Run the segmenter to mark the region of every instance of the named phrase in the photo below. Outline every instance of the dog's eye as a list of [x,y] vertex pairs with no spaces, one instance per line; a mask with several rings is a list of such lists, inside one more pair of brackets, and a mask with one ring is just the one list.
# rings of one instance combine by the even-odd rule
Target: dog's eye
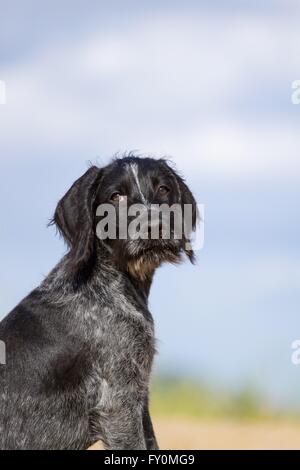
[[113,202],[117,202],[120,199],[121,195],[121,193],[119,192],[115,192],[110,196],[110,200]]
[[167,186],[163,185],[162,185],[158,188],[158,192],[160,196],[164,196],[168,194],[170,191],[170,190]]

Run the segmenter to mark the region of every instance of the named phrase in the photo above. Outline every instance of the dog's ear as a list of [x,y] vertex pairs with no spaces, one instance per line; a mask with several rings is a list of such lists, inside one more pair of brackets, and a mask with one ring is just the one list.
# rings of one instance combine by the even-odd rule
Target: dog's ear
[[[190,205],[192,209],[192,220],[190,225],[188,228],[189,231],[195,231],[196,229],[197,223],[199,216],[197,205],[196,201],[191,191],[185,182],[183,177],[179,175],[170,162],[164,159],[161,159],[161,162],[172,176],[178,189],[180,196],[180,202],[182,206],[186,205]],[[189,239],[184,239],[184,250],[191,262],[194,262],[194,253],[191,248]]]
[[95,202],[97,190],[101,179],[101,169],[93,166],[71,186],[69,190],[59,202],[56,208],[52,223],[56,225],[59,231],[66,241],[70,248],[69,265],[70,269],[75,273],[87,266],[93,255],[95,247]]

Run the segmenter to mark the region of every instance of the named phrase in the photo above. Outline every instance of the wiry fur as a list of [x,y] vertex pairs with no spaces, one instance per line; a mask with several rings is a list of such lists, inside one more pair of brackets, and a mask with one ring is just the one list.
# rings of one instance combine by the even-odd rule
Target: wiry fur
[[[143,176],[139,189],[147,198],[147,183],[153,172],[166,174],[173,183],[174,199],[189,198],[194,205],[194,199],[182,180],[161,160],[130,158],[115,161],[104,169],[93,167],[77,181],[59,203],[54,216],[54,221],[70,247],[69,251],[38,288],[26,297],[0,324],[0,339],[6,343],[6,365],[0,365],[0,449],[84,449],[96,441],[101,439],[106,449],[156,449],[157,445],[148,409],[148,387],[155,346],[153,320],[146,304],[154,270],[163,261],[178,261],[183,247],[158,239],[148,254],[145,245],[132,245],[132,240],[105,244],[95,237],[95,205],[107,198],[107,188],[116,184],[126,177],[126,164],[134,163],[136,172],[142,170]],[[134,195],[133,183],[127,174],[130,197]]]

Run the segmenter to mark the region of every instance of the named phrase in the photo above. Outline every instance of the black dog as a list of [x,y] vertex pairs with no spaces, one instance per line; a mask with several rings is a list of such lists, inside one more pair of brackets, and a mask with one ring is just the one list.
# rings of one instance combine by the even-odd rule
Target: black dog
[[38,288],[29,294],[0,324],[0,340],[6,344],[6,365],[0,365],[0,449],[85,449],[100,439],[107,449],[158,449],[148,409],[148,384],[155,348],[153,321],[147,306],[148,294],[155,268],[165,261],[176,262],[184,252],[193,260],[193,253],[186,248],[187,237],[163,239],[160,232],[160,239],[113,239],[101,240],[96,235],[97,222],[104,219],[95,215],[99,204],[108,203],[118,208],[123,196],[127,196],[128,203],[142,203],[146,208],[150,203],[192,205],[192,229],[196,222],[196,206],[194,198],[185,183],[165,161],[129,156],[115,160],[104,168],[91,167],[82,177],[77,180],[58,204],[53,220],[69,246],[69,251]]

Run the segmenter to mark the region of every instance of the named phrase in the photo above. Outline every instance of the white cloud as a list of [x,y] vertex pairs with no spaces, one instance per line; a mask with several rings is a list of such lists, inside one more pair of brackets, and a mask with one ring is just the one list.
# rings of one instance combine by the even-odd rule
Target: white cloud
[[181,167],[188,166],[191,170],[217,177],[224,176],[244,175],[245,178],[257,176],[272,178],[299,178],[300,172],[300,161],[299,156],[300,136],[295,125],[281,127],[277,124],[258,125],[252,122],[243,123],[234,121],[208,123],[207,125],[201,124],[196,128],[176,137],[168,136],[164,143],[164,148],[177,157]]
[[[20,154],[47,156],[71,158],[77,152],[90,158],[124,149],[138,149],[159,154],[173,154],[180,167],[210,175],[227,175],[297,177],[300,173],[298,154],[300,139],[297,129],[288,118],[272,117],[272,109],[266,111],[259,98],[274,86],[274,102],[281,100],[282,87],[286,85],[287,102],[290,103],[290,85],[299,64],[295,46],[300,40],[299,26],[293,18],[235,14],[220,16],[206,14],[199,16],[173,14],[168,16],[154,17],[131,25],[115,35],[108,32],[79,38],[71,44],[51,45],[24,62],[20,61],[2,70],[7,86],[7,105],[1,109],[0,122],[1,130],[0,145],[4,153],[18,159]],[[256,119],[239,112],[237,104],[249,95],[258,101]]]

